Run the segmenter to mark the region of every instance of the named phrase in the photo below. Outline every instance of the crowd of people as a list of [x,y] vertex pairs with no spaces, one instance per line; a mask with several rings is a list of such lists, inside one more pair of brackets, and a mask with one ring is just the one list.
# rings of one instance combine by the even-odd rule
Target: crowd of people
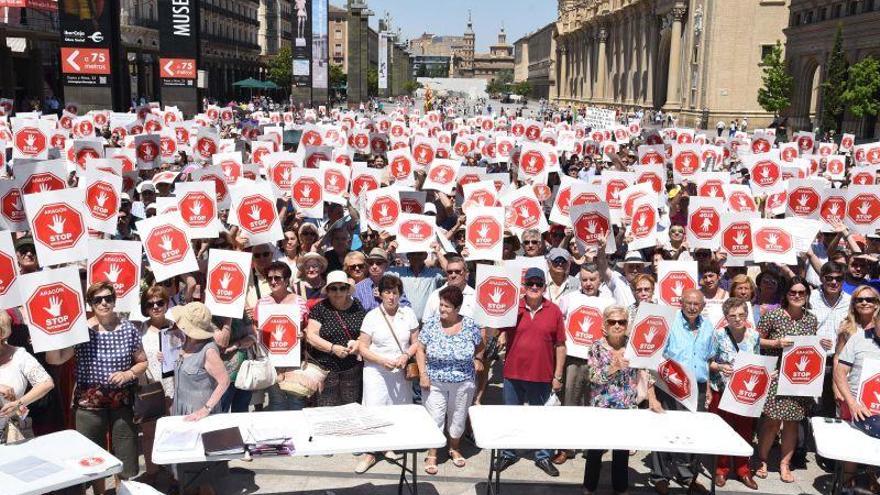
[[[667,161],[668,179],[660,197],[657,246],[630,250],[629,217],[616,222],[609,237],[583,249],[572,226],[549,221],[547,228],[505,229],[501,265],[524,257],[541,262],[524,272],[515,325],[498,329],[476,323],[476,266],[493,262],[468,261],[461,183],[450,194],[425,188],[426,169],[415,170],[415,191],[425,191],[424,214],[435,217],[439,239],[425,252],[398,253],[399,241],[389,232],[368,227],[356,202],[324,204],[324,218],[308,218],[283,195],[276,200],[284,238],[272,243],[255,243],[221,211],[218,237],[192,241],[200,269],[157,281],[149,262],[143,261],[139,311],[119,312],[115,284],[101,280],[86,286],[86,266],[78,262],[88,314],[88,341],[65,348],[34,354],[25,309],[15,306],[0,313],[0,426],[26,415],[36,436],[72,427],[122,460],[120,478],[211,493],[226,464],[158,466],[150,460],[158,417],[180,414],[192,421],[227,412],[278,411],[359,403],[369,406],[421,403],[448,438],[447,448],[429,450],[420,469],[433,476],[442,461],[463,468],[462,440],[470,435],[467,411],[472,404],[545,405],[555,395],[564,405],[621,409],[682,410],[685,406],[660,388],[652,371],[631,366],[623,351],[640,304],[658,303],[658,265],[665,260],[696,260],[699,285],[683,291],[664,354],[685,366],[698,382],[698,410],[717,414],[756,449],[752,458],[721,458],[710,482],[722,487],[732,477],[753,491],[774,471],[783,482],[792,482],[812,445],[806,419],[815,415],[860,421],[876,414],[857,401],[860,371],[869,360],[880,358],[880,233],[856,234],[842,221],[826,225],[793,265],[760,262],[735,267],[722,249],[691,249],[686,238],[688,200],[698,194],[692,182],[675,180]],[[779,395],[775,375],[760,419],[736,415],[718,408],[738,352],[779,357],[795,336],[818,335],[828,356],[824,393],[817,399]],[[433,136],[444,130],[482,142],[510,132],[516,116],[457,114],[451,105],[434,121],[408,100],[397,108],[289,112],[288,129],[317,124],[345,134],[351,125],[375,130],[381,119],[402,123],[408,137]],[[240,366],[260,347],[259,312],[269,304],[296,305],[303,342],[301,367],[278,367],[276,384],[258,391],[236,387]],[[136,184],[121,194],[115,234],[90,233],[93,238],[140,240],[136,221],[157,215],[159,203],[204,165],[194,153],[183,151],[157,168],[138,170]],[[638,149],[652,135],[671,139],[640,113],[644,127],[620,142],[616,152],[557,152],[559,168],[544,179],[551,190],[565,177],[592,184],[601,183],[603,173],[639,168]],[[237,318],[213,316],[205,304],[206,268],[210,251],[219,249],[251,253],[252,265],[243,314]],[[583,359],[568,354],[566,331],[574,294],[606,299],[601,334]],[[662,495],[676,482],[692,493],[706,493],[697,456],[653,451],[649,459],[651,485]],[[748,150],[745,122],[718,123],[718,131],[696,131],[730,152],[714,170],[730,173],[732,183],[750,184],[748,175],[739,173]],[[275,126],[268,112],[249,106],[230,123],[208,122],[251,163],[254,136],[243,131],[242,121]],[[508,176],[510,189],[529,183],[517,170],[518,148],[507,158],[485,156],[479,146],[460,158],[463,164]],[[543,127],[542,141],[555,144],[556,131],[573,130],[585,146],[591,129],[581,115],[562,115],[548,104],[537,124]],[[14,233],[14,255],[21,275],[43,270],[31,232]],[[578,452],[541,450],[529,453],[540,470],[551,477]],[[631,451],[611,452],[612,489],[626,494]],[[589,450],[585,454],[584,494],[597,492],[603,451]],[[384,151],[362,154],[342,150],[351,159],[383,172],[383,186],[393,182]],[[879,492],[876,473],[847,464],[843,483]],[[95,135],[107,148],[128,146],[132,141],[108,126],[95,126]],[[168,332],[180,341],[181,353],[174,364],[159,349],[160,336]],[[361,474],[395,452],[367,452],[351,464]],[[502,471],[517,462],[524,452],[503,451],[495,467]],[[772,219],[765,197],[755,194],[759,209],[754,215]],[[720,307],[725,324],[711,320],[708,306]],[[158,406],[146,406],[149,392],[163,397]],[[298,143],[280,143],[276,151],[293,151]],[[166,171],[179,173],[171,180],[153,178]],[[827,176],[823,158],[814,176]],[[549,216],[553,196],[541,199]],[[13,159],[7,180],[18,179]],[[104,482],[94,482],[95,494],[104,493]],[[146,112],[162,116],[162,108],[152,105]],[[74,171],[68,185],[75,188],[80,177]],[[484,118],[492,120],[491,132],[480,125]],[[771,462],[771,452],[778,446],[779,462]],[[832,186],[847,186],[847,177]]]

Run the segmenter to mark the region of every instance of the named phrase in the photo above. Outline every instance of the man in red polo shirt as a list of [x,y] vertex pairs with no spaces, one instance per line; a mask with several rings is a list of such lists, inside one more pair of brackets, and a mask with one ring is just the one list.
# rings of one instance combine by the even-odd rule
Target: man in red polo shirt
[[[520,303],[516,326],[502,329],[506,334],[508,344],[503,373],[504,378],[503,393],[505,405],[521,405],[540,406],[546,403],[551,393],[561,389],[566,355],[563,315],[558,307],[543,296],[546,281],[544,271],[534,267],[527,270],[525,277],[525,294]],[[539,450],[535,452],[535,464],[548,475],[555,477],[560,474],[550,460],[552,450]],[[513,450],[503,450],[495,467],[500,473],[519,459]]]

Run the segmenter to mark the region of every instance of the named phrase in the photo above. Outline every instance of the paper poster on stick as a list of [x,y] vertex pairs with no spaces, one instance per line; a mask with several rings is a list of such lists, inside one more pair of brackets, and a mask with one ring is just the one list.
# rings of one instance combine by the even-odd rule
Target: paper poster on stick
[[666,305],[647,303],[640,303],[633,322],[631,324],[627,346],[624,352],[624,357],[630,361],[630,366],[634,368],[655,369],[663,359],[663,354],[672,324],[676,316],[677,309]]
[[218,237],[221,225],[217,217],[218,212],[215,185],[214,181],[201,181],[199,182],[181,182],[175,185],[175,193],[177,208],[183,222],[186,226],[191,239],[208,239]]
[[689,289],[693,289],[698,287],[697,261],[663,260],[659,262],[658,271],[658,282],[659,300],[663,304],[676,307],[681,307],[681,299],[684,292]]
[[504,328],[516,325],[519,303],[519,287],[521,286],[519,274],[505,267],[501,267],[479,264],[477,268],[475,295],[477,304],[474,309],[474,318],[477,324],[493,328]]
[[820,336],[792,336],[787,338],[793,340],[793,345],[785,348],[783,352],[779,376],[778,395],[809,397],[820,397],[822,393],[826,354],[824,349],[820,345]]
[[259,332],[263,343],[269,351],[269,357],[272,364],[277,367],[296,367],[301,365],[301,336],[299,306],[295,304],[259,304],[257,312]]
[[40,266],[44,267],[83,260],[87,257],[86,245],[88,234],[84,212],[84,189],[75,188],[24,195],[24,203],[31,230],[34,238],[37,256]]
[[205,293],[205,304],[213,315],[234,318],[242,318],[251,268],[252,253],[245,252],[215,249],[210,249],[207,270]]
[[198,265],[188,232],[178,212],[157,215],[137,222],[136,227],[142,242],[153,273],[157,282],[165,280],[179,274],[187,273],[198,270]]
[[431,252],[431,244],[435,241],[436,221],[435,216],[405,213],[401,213],[398,220],[397,251],[399,253],[423,252],[427,253]]
[[760,417],[770,389],[771,376],[776,367],[777,358],[773,356],[764,356],[740,351],[736,355],[732,364],[733,369],[719,404],[719,409],[747,417]]
[[91,239],[88,244],[88,264],[87,275],[88,285],[103,281],[107,281],[112,284],[117,298],[116,305],[116,311],[140,314],[140,290],[142,259],[142,244],[138,241],[112,240]]
[[693,373],[689,368],[674,360],[670,359],[664,359],[657,367],[655,374],[657,378],[655,384],[665,392],[692,412],[698,411],[698,383]]
[[473,209],[467,217],[465,229],[465,246],[468,252],[467,261],[481,260],[501,261],[503,252],[504,208],[498,207],[484,207]]
[[42,352],[69,347],[89,340],[84,303],[79,275],[77,267],[70,266],[58,269],[44,270],[22,275],[20,281],[20,287],[25,314],[29,323],[31,341],[34,352]]

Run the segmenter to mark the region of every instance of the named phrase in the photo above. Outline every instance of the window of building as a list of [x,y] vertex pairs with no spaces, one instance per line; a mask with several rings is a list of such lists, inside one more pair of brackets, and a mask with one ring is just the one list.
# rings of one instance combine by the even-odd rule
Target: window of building
[[809,24],[813,22],[813,11],[808,11],[805,15],[804,20],[804,24]]
[[820,22],[826,20],[828,15],[828,9],[826,8],[820,8],[818,11],[817,21]]
[[342,30],[338,29],[334,31],[334,39],[341,40],[342,38]]
[[859,2],[857,1],[850,1],[847,7],[847,15],[856,15],[858,12],[858,6]]
[[832,7],[832,11],[831,18],[834,19],[841,17],[842,9],[842,4],[837,4]]
[[771,44],[760,45],[761,52],[760,59],[763,63],[767,56],[771,55],[775,47],[775,45]]

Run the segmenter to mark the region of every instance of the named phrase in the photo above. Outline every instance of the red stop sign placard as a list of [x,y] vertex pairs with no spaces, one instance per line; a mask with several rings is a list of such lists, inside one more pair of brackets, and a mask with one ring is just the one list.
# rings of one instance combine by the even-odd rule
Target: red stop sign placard
[[634,326],[631,332],[632,347],[636,355],[640,357],[650,357],[664,349],[669,332],[669,328],[665,319],[659,316],[649,316]]
[[697,209],[690,216],[688,223],[689,228],[696,238],[703,240],[710,240],[716,235],[720,227],[720,217],[715,208],[705,206]]
[[209,195],[202,191],[189,191],[178,201],[178,210],[184,222],[188,227],[195,228],[201,228],[206,227],[213,221],[216,216],[214,201]]
[[59,190],[66,188],[66,182],[62,179],[51,173],[47,172],[41,172],[30,175],[22,186],[21,190],[23,194],[27,194]]
[[358,197],[364,194],[368,191],[378,189],[379,184],[372,175],[363,174],[353,178],[351,186],[351,191]]
[[634,238],[639,239],[647,237],[653,232],[655,231],[656,219],[655,209],[650,205],[646,204],[642,204],[636,208],[632,215],[631,232]]
[[86,204],[93,217],[102,220],[108,220],[116,215],[119,202],[119,199],[112,185],[104,181],[97,181],[88,186],[85,194]]
[[821,199],[817,191],[812,187],[801,186],[792,190],[787,199],[789,209],[795,216],[808,216],[815,212],[819,207]]
[[322,189],[319,182],[312,177],[302,177],[294,181],[292,188],[292,198],[299,208],[312,208],[319,204],[323,200],[322,193]]
[[444,164],[440,164],[432,167],[429,173],[429,178],[433,181],[439,184],[450,184],[455,178],[455,173],[451,166]]
[[779,228],[773,227],[765,227],[758,229],[754,236],[754,241],[756,245],[766,252],[771,253],[782,254],[787,252],[793,248],[793,242],[791,234]]
[[33,127],[22,127],[14,133],[13,141],[16,148],[22,155],[30,157],[36,157],[45,151],[47,146],[47,140],[46,136],[40,129]]
[[722,233],[722,246],[726,251],[732,255],[741,257],[748,256],[752,253],[753,248],[752,243],[751,228],[748,221],[743,221],[739,222],[733,222],[727,225]]
[[144,247],[148,257],[151,261],[164,265],[174,264],[183,260],[190,248],[190,244],[187,239],[186,234],[175,226],[166,224],[157,227],[150,231],[147,235],[144,242]]
[[235,263],[225,261],[217,264],[208,274],[208,289],[211,293],[215,301],[222,304],[230,304],[244,295],[246,284],[247,286],[247,277],[240,267]]
[[873,413],[880,413],[880,373],[877,373],[864,381],[861,385],[859,392],[860,402]]
[[26,215],[24,209],[20,190],[17,188],[10,188],[7,192],[0,200],[0,211],[5,218],[14,223],[23,222],[26,220]]
[[478,249],[490,249],[496,245],[501,239],[502,227],[496,219],[490,216],[477,216],[471,224],[466,236],[471,244]]
[[513,224],[522,229],[528,229],[538,225],[543,212],[539,205],[534,199],[527,197],[520,197],[511,203],[510,208],[514,213],[513,220]]
[[574,224],[575,233],[581,241],[587,244],[596,244],[601,240],[607,238],[610,227],[608,219],[603,215],[596,212],[587,212],[578,217]]
[[824,374],[823,357],[813,346],[802,346],[794,348],[784,356],[782,366],[782,372],[791,383],[800,385],[809,384]]
[[673,360],[664,360],[658,367],[657,371],[658,375],[664,382],[669,392],[673,397],[682,402],[691,396],[691,384],[690,379],[681,364]]
[[85,232],[85,226],[81,215],[78,210],[66,203],[49,203],[39,209],[33,220],[34,238],[50,250],[61,250],[69,248],[75,245]]
[[520,167],[525,174],[530,175],[538,175],[543,171],[546,165],[546,161],[542,153],[536,150],[530,150],[521,154],[519,159]]
[[671,271],[664,276],[660,283],[660,293],[661,301],[672,306],[680,307],[682,294],[685,290],[696,288],[697,284],[687,272],[681,271]]
[[423,220],[419,219],[409,219],[399,224],[398,229],[400,235],[412,242],[423,242],[431,236],[433,235],[433,229],[431,225]]
[[15,260],[9,255],[3,252],[0,252],[0,296],[6,295],[13,284],[18,277],[18,272]]
[[740,403],[748,405],[753,405],[762,399],[768,392],[770,381],[770,377],[765,367],[753,365],[749,365],[734,371],[729,381],[728,387],[732,394],[733,399]]
[[106,281],[112,284],[117,298],[122,298],[138,287],[139,283],[137,266],[133,260],[126,254],[122,252],[104,252],[89,265],[90,284],[102,281]]
[[847,209],[847,216],[854,224],[861,225],[872,225],[880,216],[880,198],[877,194],[867,193],[863,193],[852,197],[849,201]]
[[370,209],[370,216],[374,224],[381,228],[386,230],[395,224],[400,213],[398,203],[391,196],[383,195],[376,198]]
[[299,329],[294,321],[286,315],[273,315],[265,320],[260,329],[264,344],[271,354],[288,354],[297,344],[298,339],[297,334]]
[[80,294],[75,290],[63,283],[57,282],[39,286],[27,301],[26,304],[31,321],[31,325],[50,335],[60,334],[69,331],[80,316],[82,311],[82,302]]
[[490,316],[499,317],[504,315],[517,307],[517,288],[509,279],[501,277],[488,277],[476,288],[477,296],[477,302],[484,311]]
[[241,227],[250,234],[256,234],[267,232],[271,227],[275,220],[276,216],[274,203],[263,195],[255,194],[243,198],[239,204],[237,212],[238,220]]
[[566,329],[572,341],[581,346],[590,346],[596,341],[602,338],[602,326],[603,318],[601,313],[597,308],[583,305],[574,310],[569,316]]

